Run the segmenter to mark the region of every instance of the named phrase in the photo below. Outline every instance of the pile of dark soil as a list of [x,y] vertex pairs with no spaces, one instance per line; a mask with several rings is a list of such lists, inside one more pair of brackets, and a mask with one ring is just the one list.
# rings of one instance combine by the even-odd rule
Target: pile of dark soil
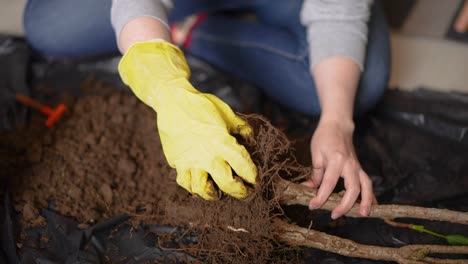
[[132,215],[132,223],[184,226],[199,234],[199,242],[185,249],[205,262],[216,262],[245,263],[254,259],[256,263],[265,263],[270,261],[291,260],[279,247],[274,241],[269,220],[279,207],[268,185],[274,177],[292,177],[306,171],[295,162],[289,151],[289,142],[281,132],[257,117],[248,119],[254,126],[255,134],[253,142],[245,142],[259,170],[259,183],[248,199],[242,201],[227,197],[215,202],[205,201],[188,193],[175,183],[176,171],[168,166],[163,154],[157,130],[155,113],[130,94],[116,91],[95,95],[84,95],[71,104],[66,116],[54,129],[45,129],[42,116],[36,116],[30,124],[13,133],[0,134],[0,144],[4,150],[0,154],[0,170],[10,192],[23,229],[44,224],[44,219],[39,213],[41,208],[48,208],[79,221],[81,229],[119,214]]

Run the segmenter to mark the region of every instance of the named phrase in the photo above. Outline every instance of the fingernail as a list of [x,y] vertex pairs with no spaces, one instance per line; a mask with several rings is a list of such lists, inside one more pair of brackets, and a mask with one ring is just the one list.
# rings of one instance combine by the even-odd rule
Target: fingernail
[[335,220],[338,218],[339,218],[339,213],[333,212],[332,211],[331,217],[334,221]]
[[363,208],[365,209],[361,209],[360,212],[362,216],[368,216],[369,214],[369,212],[367,208]]
[[309,209],[312,210],[316,209],[319,207],[315,204],[311,203],[309,205]]

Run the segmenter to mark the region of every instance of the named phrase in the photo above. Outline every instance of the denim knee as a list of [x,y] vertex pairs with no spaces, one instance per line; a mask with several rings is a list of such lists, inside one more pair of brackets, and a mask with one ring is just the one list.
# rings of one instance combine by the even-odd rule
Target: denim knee
[[93,56],[117,51],[117,47],[113,30],[110,21],[110,12],[111,0],[99,1],[89,0],[77,2],[69,0],[44,1],[38,0],[29,0],[26,7],[23,15],[25,36],[31,46],[40,53],[47,56],[58,57],[70,57]]
[[41,31],[42,26],[40,26],[36,19],[37,12],[34,12],[34,8],[32,6],[35,4],[34,1],[28,1],[23,14],[23,20],[25,36],[28,42],[33,48],[41,53],[46,53],[52,45],[51,42],[57,40],[53,38],[41,37],[43,35]]
[[372,109],[383,95],[387,86],[390,74],[391,62],[391,55],[389,35],[390,35],[387,23],[382,8],[380,1],[376,1],[372,9],[372,14],[369,25],[369,33],[364,72],[362,73],[360,82],[356,97],[355,112],[357,115],[362,114]]
[[60,30],[61,24],[66,23],[65,21],[59,22],[66,19],[65,15],[61,18],[56,15],[61,11],[53,9],[53,5],[49,4],[45,1],[29,0],[27,3],[23,16],[25,36],[32,48],[42,54],[48,56],[66,56],[69,52],[71,39],[73,28],[69,26],[68,30]]

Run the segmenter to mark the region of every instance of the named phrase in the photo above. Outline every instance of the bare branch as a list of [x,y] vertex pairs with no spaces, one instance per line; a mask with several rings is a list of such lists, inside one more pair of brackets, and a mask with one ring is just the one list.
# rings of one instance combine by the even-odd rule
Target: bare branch
[[[386,219],[391,219],[404,217],[431,220],[443,221],[468,225],[468,212],[461,212],[444,209],[428,208],[414,206],[396,205],[373,205],[369,216],[372,217]],[[307,206],[312,198],[316,196],[316,190],[302,185],[293,183],[280,179],[275,182],[275,187],[280,195],[280,203],[284,205],[290,205],[297,204]],[[332,210],[340,204],[341,196],[337,194],[332,194],[326,203],[321,208],[327,210]],[[359,212],[359,204],[355,204],[351,210],[345,215],[353,217],[362,217]]]
[[275,218],[272,223],[274,226],[276,239],[292,246],[304,246],[311,247],[339,254],[344,256],[370,259],[377,260],[395,261],[399,263],[411,264],[430,263],[467,263],[468,259],[439,259],[428,257],[426,255],[435,253],[468,254],[468,246],[451,246],[429,245],[410,245],[397,248],[366,245],[360,244],[350,240],[334,236],[318,231],[304,228],[289,224],[279,218]]

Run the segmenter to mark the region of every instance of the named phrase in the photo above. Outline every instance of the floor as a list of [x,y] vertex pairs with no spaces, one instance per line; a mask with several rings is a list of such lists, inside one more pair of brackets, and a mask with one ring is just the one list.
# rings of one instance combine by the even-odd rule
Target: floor
[[[392,72],[389,86],[409,90],[416,89],[422,87],[443,91],[461,91],[468,92],[468,75],[466,71],[468,67],[468,45],[463,43],[450,40],[444,38],[445,33],[450,26],[455,13],[462,0],[447,0],[443,1],[437,0],[418,0],[400,29],[392,33]],[[0,33],[23,35],[22,20],[22,13],[26,0],[0,0]]]
[[22,18],[22,12],[24,8],[26,0],[0,0],[0,34],[23,35]]
[[467,73],[468,63],[468,43],[458,42],[446,38],[447,32],[452,25],[452,21],[459,7],[464,2],[461,0],[418,0],[414,5],[410,13],[399,30],[395,30],[392,34],[392,71],[390,83],[390,87],[398,87],[407,90],[416,89],[420,87],[443,91],[461,91],[468,92],[468,77]]
[[389,87],[397,87],[407,90],[411,90],[423,87],[434,90],[445,91],[455,91],[468,92],[468,45],[446,40],[438,39],[428,39],[406,35],[399,33],[392,34],[392,72]]

